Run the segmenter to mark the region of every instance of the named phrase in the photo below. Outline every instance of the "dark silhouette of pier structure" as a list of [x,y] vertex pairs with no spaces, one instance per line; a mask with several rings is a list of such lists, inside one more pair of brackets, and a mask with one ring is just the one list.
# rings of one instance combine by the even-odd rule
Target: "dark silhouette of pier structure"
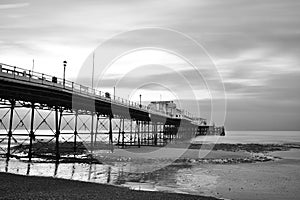
[[[47,155],[51,150],[58,159],[66,152],[79,153],[84,145],[90,151],[115,147],[124,148],[130,146],[163,146],[171,142],[187,140],[198,134],[202,126],[200,122],[195,122],[190,115],[184,115],[179,118],[166,113],[150,109],[143,105],[117,97],[111,98],[110,94],[99,91],[94,89],[52,76],[4,64],[0,64],[0,101],[1,105],[0,110],[0,154],[10,157],[15,156],[23,156],[30,159],[41,154]],[[19,149],[23,149],[22,153]]]

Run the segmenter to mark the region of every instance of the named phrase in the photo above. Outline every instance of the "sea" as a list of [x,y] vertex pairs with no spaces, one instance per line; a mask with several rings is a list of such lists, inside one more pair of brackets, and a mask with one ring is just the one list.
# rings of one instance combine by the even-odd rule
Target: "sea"
[[244,144],[248,143],[265,144],[273,144],[294,143],[299,143],[300,141],[300,131],[226,131],[226,135],[224,136],[200,136],[193,139],[194,140],[191,141],[196,143],[202,141],[208,142],[225,143],[233,144],[240,143]]

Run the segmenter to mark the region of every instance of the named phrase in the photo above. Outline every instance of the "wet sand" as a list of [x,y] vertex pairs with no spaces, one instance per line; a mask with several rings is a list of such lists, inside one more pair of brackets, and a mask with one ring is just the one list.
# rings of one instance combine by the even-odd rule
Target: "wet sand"
[[[197,145],[183,153],[177,161],[183,162],[188,161],[193,167],[179,170],[176,185],[177,189],[173,191],[185,192],[184,188],[188,188],[189,194],[203,194],[207,196],[212,196],[227,199],[239,199],[243,200],[258,199],[264,200],[269,199],[285,199],[298,200],[300,196],[300,153],[299,144],[224,144],[214,145],[214,150],[210,151],[205,149],[211,148],[202,148],[200,152]],[[162,157],[171,158],[177,156],[181,149],[171,148],[165,150],[165,154],[161,155],[156,155],[160,158]],[[201,157],[201,153],[206,156]]]
[[[290,159],[283,159],[280,160],[262,163],[241,164],[233,165],[214,165],[211,169],[210,173],[217,175],[219,177],[217,183],[215,196],[232,199],[250,200],[251,199],[263,200],[270,199],[281,199],[298,200],[300,196],[300,160]],[[300,153],[298,150],[298,156]]]
[[[276,159],[275,157],[267,155],[266,152],[273,151],[273,150],[268,150],[258,151],[255,144],[251,146],[255,146],[253,151],[248,148],[246,150],[242,149],[232,150],[233,149],[232,145],[225,145],[225,148],[222,143],[222,148],[214,147],[216,149],[212,149],[209,147],[201,148],[194,145],[193,148],[186,149],[182,148],[170,147],[161,148],[157,147],[145,147],[141,148],[121,149],[115,149],[113,153],[111,152],[100,152],[94,151],[93,157],[99,160],[103,163],[118,162],[129,162],[152,163],[156,162],[167,163],[186,163],[190,164],[192,163],[196,164],[207,163],[217,163],[221,164],[228,163],[241,163],[260,162],[264,162]],[[276,150],[285,151],[286,147],[280,148],[275,148],[274,151]],[[268,144],[265,149],[271,149]]]
[[[196,195],[198,196],[184,196],[177,194],[135,191],[125,188],[108,185],[86,183],[75,181],[75,183],[63,182],[59,181],[67,181],[58,179],[33,177],[13,177],[13,175],[0,173],[0,178],[1,184],[0,191],[14,191],[16,187],[20,193],[12,193],[12,198],[16,198],[23,197],[27,199],[32,197],[30,196],[23,196],[24,191],[28,191],[33,198],[60,198],[60,194],[65,198],[73,199],[77,194],[79,198],[99,199],[99,197],[116,199],[120,198],[125,199],[129,198],[138,199],[144,198],[159,199],[183,199],[194,198],[203,199],[202,195],[228,199],[297,199],[300,195],[300,155],[299,144],[220,144],[214,145],[212,151],[210,144],[194,144],[188,149],[172,147],[162,149],[155,147],[132,148],[125,151],[121,149],[115,149],[114,153],[106,153],[96,154],[100,162],[109,164],[111,162],[125,164],[140,162],[136,170],[129,164],[129,167],[121,166],[126,179],[124,183],[119,185],[134,188],[138,188],[144,184],[147,190],[165,191],[177,193],[187,193]],[[126,173],[134,173],[140,171],[152,170],[156,167],[158,168],[156,172],[162,173],[161,169],[165,167],[162,161],[167,161],[166,165],[172,162],[176,166],[166,168],[168,176],[172,174],[172,178],[166,178],[166,181],[162,180],[155,184],[153,188],[147,188],[150,184],[138,182],[132,182]],[[36,185],[30,182],[37,180],[36,191],[27,187],[24,183]],[[171,168],[175,168],[174,173],[169,173]],[[56,180],[58,185],[62,185],[62,189],[55,184]],[[128,152],[132,153],[128,158]],[[103,193],[108,196],[100,196]],[[104,190],[110,191],[106,194]],[[46,187],[50,182],[50,187]],[[5,198],[10,198],[10,196],[5,196]],[[50,191],[54,191],[53,195]],[[5,195],[10,194],[5,192]]]
[[0,173],[0,199],[123,199],[169,199],[171,200],[182,199],[213,200],[217,198],[209,197],[204,197],[184,194],[180,194],[159,192],[153,192],[129,190],[128,188],[114,186],[108,185],[91,183],[46,177],[25,176],[6,173]]

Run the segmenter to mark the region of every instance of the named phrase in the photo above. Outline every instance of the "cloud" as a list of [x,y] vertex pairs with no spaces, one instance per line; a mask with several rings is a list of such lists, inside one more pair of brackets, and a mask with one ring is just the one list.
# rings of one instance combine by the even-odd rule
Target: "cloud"
[[[32,58],[36,59],[36,69],[42,72],[61,74],[61,64],[63,60],[68,59],[68,77],[75,78],[81,66],[88,54],[92,52],[97,45],[118,33],[140,27],[155,26],[174,29],[190,36],[203,46],[216,65],[223,79],[229,102],[228,111],[231,116],[229,120],[232,128],[246,126],[249,120],[264,128],[273,126],[269,115],[276,116],[274,120],[284,127],[299,127],[295,121],[300,118],[294,110],[298,111],[300,68],[300,15],[299,10],[300,2],[296,0],[225,0],[214,0],[208,1],[194,0],[182,1],[178,0],[128,1],[119,0],[107,1],[91,1],[87,2],[78,0],[56,1],[43,1],[33,0],[28,2],[14,1],[5,1],[0,4],[0,56],[1,62],[6,61],[13,65],[31,66]],[[172,88],[182,91],[186,90],[186,86],[181,80],[184,76],[194,85],[198,86],[199,91],[206,89],[203,80],[181,62],[181,76],[171,71],[160,72],[154,68],[155,64],[159,64],[167,66],[176,65],[170,60],[165,60],[160,63],[152,63],[144,73],[131,74],[130,78],[123,80],[121,88],[134,88],[137,83],[148,82],[162,82]],[[150,34],[137,34],[134,41],[123,38],[115,42],[112,48],[131,47],[135,44],[150,40],[157,40],[159,45],[161,38],[155,38]],[[173,44],[194,59],[202,58],[196,50],[187,46],[180,40]],[[220,84],[219,78],[210,73],[208,65],[205,61],[200,71],[204,78],[210,81],[216,81]],[[117,79],[113,76],[108,76],[103,79],[101,87],[110,87]],[[90,84],[90,78],[86,76],[82,83]],[[146,90],[154,90],[160,88],[154,85]],[[132,57],[131,63],[138,62]],[[164,38],[169,43],[172,38]]]
[[6,9],[12,9],[21,8],[31,5],[28,3],[17,3],[13,4],[0,4],[0,10],[3,9],[3,10]]

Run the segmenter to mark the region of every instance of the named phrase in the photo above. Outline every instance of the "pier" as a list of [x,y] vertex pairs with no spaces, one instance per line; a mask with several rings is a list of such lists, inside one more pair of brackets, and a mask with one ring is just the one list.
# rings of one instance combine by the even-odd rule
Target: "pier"
[[[7,157],[22,156],[31,160],[34,156],[46,155],[52,150],[57,160],[66,152],[79,153],[81,149],[85,148],[92,152],[100,149],[125,148],[131,146],[164,146],[171,142],[188,140],[198,135],[205,135],[209,129],[205,120],[199,117],[195,117],[188,113],[181,110],[181,115],[155,108],[157,104],[169,105],[173,102],[154,102],[147,106],[121,98],[113,96],[106,92],[99,91],[67,80],[5,64],[0,64],[0,154]],[[25,151],[19,152],[25,147]]]

